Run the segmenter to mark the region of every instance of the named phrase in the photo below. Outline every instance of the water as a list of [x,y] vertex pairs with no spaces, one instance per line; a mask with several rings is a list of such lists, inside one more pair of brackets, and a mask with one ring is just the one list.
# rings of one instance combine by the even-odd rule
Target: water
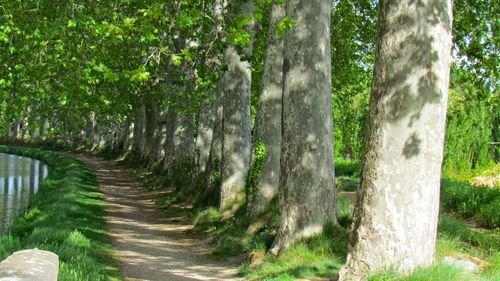
[[38,190],[40,183],[44,180],[48,173],[48,166],[41,161],[25,157],[0,153],[0,233],[5,232],[8,228],[9,224],[20,214],[28,208],[31,198]]

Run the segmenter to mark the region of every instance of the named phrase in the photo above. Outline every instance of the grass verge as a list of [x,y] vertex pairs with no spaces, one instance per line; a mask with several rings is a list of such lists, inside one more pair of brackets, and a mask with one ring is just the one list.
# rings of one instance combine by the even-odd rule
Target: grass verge
[[16,154],[38,159],[48,164],[51,168],[47,179],[42,183],[38,193],[33,198],[30,209],[14,221],[7,234],[0,236],[0,260],[5,258],[12,253],[19,250],[36,248],[53,252],[59,256],[59,281],[87,281],[121,280],[117,265],[112,255],[113,251],[110,241],[110,237],[105,227],[105,206],[97,184],[95,174],[86,168],[82,162],[56,153],[28,148],[20,148],[0,146],[0,152]]

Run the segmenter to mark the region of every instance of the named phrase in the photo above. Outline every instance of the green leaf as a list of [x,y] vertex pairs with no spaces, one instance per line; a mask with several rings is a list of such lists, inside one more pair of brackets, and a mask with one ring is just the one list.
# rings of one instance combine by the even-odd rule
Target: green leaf
[[107,69],[107,70],[104,74],[104,81],[111,83],[116,82],[117,82],[121,79],[120,78],[118,74],[114,72],[109,69]]
[[176,66],[177,66],[181,65],[182,61],[182,57],[175,54],[172,54],[171,57],[171,62]]
[[136,19],[134,18],[127,18],[123,20],[124,25],[126,28],[131,29],[133,28],[136,21]]
[[3,42],[7,43],[9,42],[9,38],[6,33],[2,32],[0,32],[0,41],[5,41]]
[[185,60],[187,61],[191,61],[192,55],[192,53],[188,50],[181,50],[182,55],[183,55]]
[[187,14],[181,14],[178,20],[179,22],[179,26],[183,29],[185,29],[191,27],[193,24],[193,20],[191,16]]
[[229,42],[236,46],[246,47],[249,46],[251,38],[249,33],[245,30],[230,28],[227,38]]
[[131,76],[130,79],[131,82],[135,82],[142,83],[148,81],[150,77],[150,72],[146,71],[144,68],[140,68],[140,69],[133,71]]
[[77,21],[72,19],[68,21],[67,27],[69,28],[73,28],[77,26]]
[[295,27],[296,23],[295,21],[287,17],[285,17],[278,23],[276,27],[276,31],[279,36],[284,36],[288,30],[290,30]]

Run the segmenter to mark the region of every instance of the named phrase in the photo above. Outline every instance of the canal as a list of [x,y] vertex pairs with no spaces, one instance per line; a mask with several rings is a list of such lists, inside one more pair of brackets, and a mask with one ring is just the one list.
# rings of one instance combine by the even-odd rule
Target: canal
[[0,153],[0,233],[4,233],[8,228],[9,225],[14,219],[28,208],[32,196],[38,191],[40,183],[44,180],[48,173],[48,166],[39,160],[13,155]]

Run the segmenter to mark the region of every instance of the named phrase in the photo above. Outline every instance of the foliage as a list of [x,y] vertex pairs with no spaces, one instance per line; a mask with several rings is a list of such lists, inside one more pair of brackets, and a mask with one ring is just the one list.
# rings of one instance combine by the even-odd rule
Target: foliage
[[445,173],[449,175],[471,174],[474,170],[478,171],[488,167],[493,161],[494,153],[491,142],[493,138],[495,108],[499,106],[495,102],[495,96],[483,87],[478,87],[475,80],[469,75],[460,70],[456,69],[449,96],[449,104],[447,120],[446,138],[444,162]]
[[498,189],[476,187],[466,183],[447,179],[443,179],[441,192],[442,204],[442,208],[447,212],[454,213],[464,218],[474,218],[482,226],[490,228],[495,228],[500,226],[500,215],[498,212],[498,206],[500,206],[500,190]]
[[331,39],[332,57],[332,78],[333,112],[335,148],[335,153],[350,160],[361,159],[361,154],[363,135],[363,131],[368,110],[368,105],[376,37],[376,17],[377,9],[375,3],[369,0],[353,1],[334,1],[332,13]]
[[246,190],[249,195],[255,194],[255,189],[258,188],[258,181],[264,164],[266,152],[266,148],[261,138],[255,141],[254,147],[253,162],[247,177],[246,184]]
[[0,151],[8,153],[14,153],[39,159],[47,163],[51,168],[48,176],[33,199],[30,209],[24,214],[14,221],[7,234],[0,237],[0,260],[11,254],[12,252],[28,248],[35,248],[51,251],[58,255],[60,261],[59,280],[72,280],[76,281],[91,280],[120,280],[118,273],[118,268],[112,256],[112,247],[109,243],[110,237],[106,230],[104,218],[105,213],[102,195],[99,191],[95,176],[81,162],[56,153],[25,148],[16,148],[0,146]]
[[338,177],[342,177],[342,176],[354,178],[358,178],[360,177],[361,169],[361,162],[359,161],[354,161],[343,159],[345,158],[336,157],[335,160],[335,176]]

